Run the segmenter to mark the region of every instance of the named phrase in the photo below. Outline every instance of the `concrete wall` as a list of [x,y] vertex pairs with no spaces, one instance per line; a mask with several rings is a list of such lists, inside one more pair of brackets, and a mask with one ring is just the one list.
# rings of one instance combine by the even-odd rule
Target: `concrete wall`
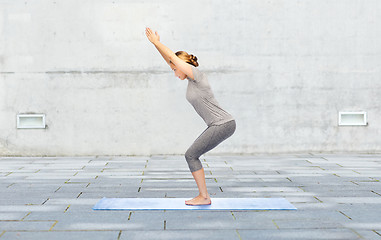
[[[234,115],[237,121],[237,130],[235,135],[215,149],[211,153],[260,153],[336,151],[365,152],[381,152],[381,0],[230,0],[196,1],[84,0],[0,0],[0,155],[86,155],[181,154],[205,128],[204,123],[185,99],[186,81],[180,81],[175,77],[156,50],[145,38],[144,27],[149,25],[160,33],[162,42],[174,50],[185,50],[199,57],[200,70],[206,71],[217,99],[224,108]],[[338,127],[338,111],[359,111],[367,111],[370,125],[363,127]],[[47,129],[16,129],[16,117],[18,113],[45,113]]]

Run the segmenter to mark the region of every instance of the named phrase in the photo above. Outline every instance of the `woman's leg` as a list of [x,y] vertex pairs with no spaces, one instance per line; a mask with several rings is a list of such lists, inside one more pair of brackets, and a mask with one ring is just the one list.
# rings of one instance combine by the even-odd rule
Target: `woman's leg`
[[208,195],[205,179],[205,175],[203,167],[202,169],[192,172],[192,174],[195,180],[199,190],[199,195],[195,198],[191,200],[186,201],[185,203],[189,205],[206,205],[211,204],[211,202],[209,194]]
[[199,191],[199,195],[195,198],[191,200],[186,201],[186,204],[193,205],[199,205],[210,204],[210,198],[207,192],[204,170],[202,167],[201,161],[198,159],[201,155],[209,151],[215,147],[234,133],[236,125],[234,120],[229,122],[221,125],[208,127],[195,141],[187,151],[185,155],[188,165],[197,184]]

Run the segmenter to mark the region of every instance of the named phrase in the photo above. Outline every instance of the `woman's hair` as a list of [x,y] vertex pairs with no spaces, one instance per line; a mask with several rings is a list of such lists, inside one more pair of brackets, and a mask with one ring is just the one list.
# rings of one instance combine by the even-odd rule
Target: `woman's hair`
[[177,57],[178,56],[181,59],[190,64],[196,67],[200,65],[198,64],[197,60],[197,57],[184,51],[179,51],[175,53]]

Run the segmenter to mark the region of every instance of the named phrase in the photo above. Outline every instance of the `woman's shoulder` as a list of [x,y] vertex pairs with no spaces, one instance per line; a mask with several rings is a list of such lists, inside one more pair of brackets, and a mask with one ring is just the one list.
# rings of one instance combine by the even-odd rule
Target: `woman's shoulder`
[[197,67],[191,66],[193,75],[193,79],[195,82],[199,82],[207,80],[206,79],[206,74],[201,70]]

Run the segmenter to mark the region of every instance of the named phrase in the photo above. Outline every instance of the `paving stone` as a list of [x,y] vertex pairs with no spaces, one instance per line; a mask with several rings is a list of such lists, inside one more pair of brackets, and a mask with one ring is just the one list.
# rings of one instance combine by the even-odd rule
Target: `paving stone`
[[305,192],[309,192],[315,194],[320,194],[322,195],[327,194],[338,193],[348,191],[346,192],[352,191],[350,192],[357,191],[362,191],[362,188],[360,188],[356,185],[355,184],[349,185],[342,185],[341,187],[338,185],[328,185],[321,184],[317,185],[303,185],[298,187]]
[[1,238],[1,240],[13,240],[20,239],[25,240],[48,239],[60,240],[77,239],[81,239],[104,240],[114,240],[118,238],[120,231],[64,231],[60,232],[54,231],[48,232],[6,232]]
[[67,211],[66,213],[63,209],[62,211],[43,212],[29,212],[25,214],[24,215],[23,220],[34,221],[39,220],[39,221],[43,220],[60,221],[65,218],[67,218]]
[[381,234],[374,230],[361,230],[355,229],[357,230],[353,230],[356,231],[363,239],[372,240],[380,240],[381,238]]
[[333,191],[329,191],[315,192],[314,195],[320,198],[329,197],[345,197],[343,198],[352,197],[374,197],[374,193],[368,190],[364,191],[347,190],[341,191],[343,190],[337,190]]
[[[91,198],[100,200],[100,199],[104,197],[111,198],[128,198],[133,196],[137,197],[138,195],[136,188],[135,191],[133,193],[129,193],[124,191],[119,191],[99,192],[83,192],[80,196],[79,198]],[[159,193],[162,194],[162,193],[163,192]]]
[[370,230],[381,229],[381,221],[375,222],[370,221],[368,222],[351,222],[344,224],[344,227],[357,230]]
[[320,197],[319,199],[324,202],[329,202],[341,204],[342,203],[357,203],[376,204],[380,204],[381,206],[381,197],[378,197],[378,199],[375,195],[375,197]]
[[261,186],[254,186],[250,187],[226,187],[225,186],[224,191],[241,192],[303,192],[303,190],[297,187],[279,187]]
[[0,212],[0,220],[9,220],[7,221],[14,220],[20,220],[26,216],[28,214],[25,212]]
[[47,231],[51,229],[52,228],[55,221],[5,221],[1,220],[0,223],[0,229],[4,230],[5,231]]
[[167,224],[167,229],[205,229],[270,229],[276,229],[276,227],[273,223],[271,219],[260,221],[254,218],[246,219],[237,219],[232,212],[228,211],[199,211],[195,212],[189,211],[183,212],[179,215],[177,211],[166,211],[165,215],[165,219]]
[[364,204],[359,205],[358,204],[354,205],[339,206],[337,210],[343,213],[341,214],[344,214],[349,217],[352,221],[361,223],[366,222],[364,223],[372,222],[377,223],[377,222],[381,223],[381,208],[378,208],[377,205],[372,204],[368,205],[362,205]]
[[167,229],[172,230],[205,229],[203,230],[212,229],[216,230],[221,229],[235,229],[239,225],[230,215],[229,217],[227,212],[223,218],[214,216],[218,214],[214,212],[214,215],[210,216],[203,214],[196,216],[188,216],[184,213],[182,213],[181,216],[173,216],[175,217],[166,216],[166,225]]
[[35,205],[14,205],[11,204],[7,205],[0,205],[0,212],[32,212],[30,211],[40,212],[59,211],[64,210],[59,206],[55,206],[39,205],[41,204]]
[[73,184],[74,183],[70,184],[61,184],[63,185],[56,187],[58,188],[54,189],[55,190],[50,192],[55,193],[73,193],[73,192],[78,194],[78,193],[82,191],[87,190],[86,187],[89,184],[87,183],[79,183]]
[[123,231],[121,235],[120,240],[142,240],[140,239],[149,240],[164,240],[171,239],[192,240],[206,239],[211,240],[230,240],[239,239],[237,234],[235,230],[217,230],[219,231],[211,230],[163,230],[161,231]]
[[300,229],[286,230],[283,229],[274,231],[266,230],[240,230],[238,231],[242,240],[250,239],[255,240],[273,240],[277,239],[286,240],[290,240],[301,239],[306,240],[310,239],[317,240],[321,239],[322,240],[332,239],[339,240],[355,240],[360,239],[353,231],[346,229]]
[[[163,187],[189,187],[193,186],[197,187],[197,186],[194,180],[193,181],[189,180],[182,180],[184,179],[178,180],[174,179],[170,180],[165,180],[155,181],[147,179],[146,180],[142,180],[144,181],[140,183],[140,186],[147,188],[158,187],[158,188]],[[205,179],[207,186],[215,183],[215,180],[213,179]]]
[[281,229],[285,229],[289,228],[296,229],[305,229],[303,228],[312,229],[323,229],[342,228],[343,226],[342,224],[338,222],[330,221],[327,219],[312,219],[307,218],[305,219],[289,221],[288,219],[282,220],[274,220],[275,224]]
[[40,205],[49,198],[47,197],[44,197],[40,198],[26,198],[28,199],[22,198],[2,199],[0,199],[0,205],[5,205],[9,204],[14,205]]
[[80,215],[73,211],[68,212],[65,214],[65,218],[60,218],[58,222],[54,228],[55,231],[62,230],[119,230],[135,229],[144,230],[144,229],[151,230],[156,230],[163,229],[163,222],[162,217],[163,213],[159,213],[156,216],[154,212],[150,213],[150,217],[144,219],[137,216],[137,214],[129,211],[94,211],[88,208],[88,211],[82,211]]
[[102,187],[98,187],[94,186],[92,187],[84,188],[83,191],[87,193],[115,193],[119,192],[120,194],[122,192],[126,193],[137,192],[139,187],[141,187],[137,184],[132,184],[128,186],[114,186],[104,187],[102,184]]
[[76,199],[70,198],[51,198],[53,199],[49,199],[49,201],[43,206],[58,205],[64,205],[68,204],[73,205],[83,205],[88,206],[86,205],[91,205],[91,206],[97,203],[100,200],[97,198],[74,198]]
[[359,187],[366,189],[378,191],[381,191],[381,182],[374,182],[368,181],[370,182],[360,181],[354,181],[355,183],[359,185]]
[[286,211],[282,210],[274,211],[232,211],[232,212],[237,220],[264,219],[278,221],[278,220],[283,221],[289,221],[291,222],[295,220],[298,221],[302,221],[305,219],[311,219],[316,221],[321,220],[328,220],[337,222],[341,223],[342,222],[349,222],[349,219],[348,219],[336,210],[324,209],[317,211],[315,209],[311,210],[306,210],[302,209],[295,211]]

